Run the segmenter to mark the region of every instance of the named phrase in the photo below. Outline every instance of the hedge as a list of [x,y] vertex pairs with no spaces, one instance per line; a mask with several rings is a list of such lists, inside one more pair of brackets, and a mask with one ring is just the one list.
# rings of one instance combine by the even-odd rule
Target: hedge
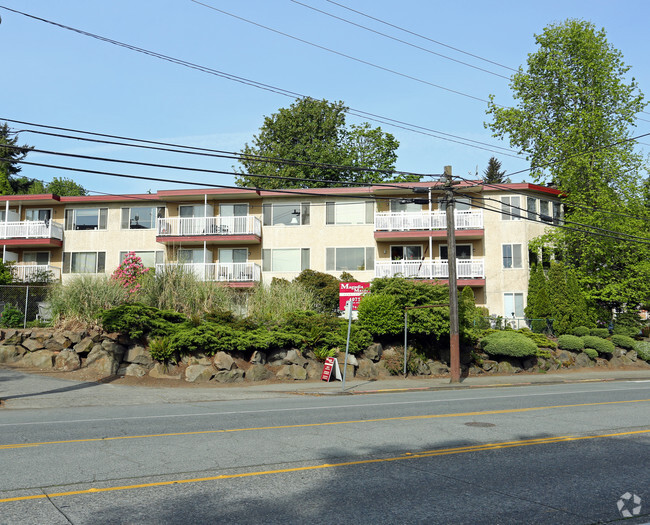
[[572,332],[573,335],[578,337],[582,337],[588,335],[590,335],[590,330],[588,327],[582,326],[578,326],[573,329]]
[[593,328],[589,330],[589,335],[605,339],[605,338],[609,337],[609,330],[606,328]]
[[595,336],[584,336],[582,339],[586,348],[591,348],[595,350],[600,354],[613,353],[615,348],[614,343],[608,340]]
[[572,351],[578,351],[583,350],[585,345],[583,340],[579,336],[566,334],[562,335],[558,338],[558,346],[560,349]]
[[598,356],[598,352],[594,349],[590,348],[586,348],[585,347],[584,352],[590,359],[595,360]]
[[500,331],[488,335],[480,341],[480,345],[483,351],[491,355],[497,355],[519,357],[532,356],[536,355],[537,349],[537,345],[530,339],[523,334],[511,331]]
[[628,336],[624,335],[619,335],[617,334],[612,336],[611,340],[614,345],[618,347],[623,348],[627,350],[634,350],[636,345],[634,339]]

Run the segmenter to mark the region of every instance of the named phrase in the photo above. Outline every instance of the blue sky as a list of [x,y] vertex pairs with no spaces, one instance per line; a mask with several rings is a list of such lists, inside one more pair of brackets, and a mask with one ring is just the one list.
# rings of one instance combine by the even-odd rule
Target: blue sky
[[[320,99],[341,100],[351,108],[492,145],[482,150],[378,123],[400,141],[397,169],[421,173],[441,173],[444,165],[452,165],[455,174],[463,176],[484,170],[491,155],[497,156],[508,173],[528,168],[526,161],[500,149],[509,146],[492,138],[484,127],[486,103],[354,61],[256,26],[188,0],[96,1],[0,0],[0,5],[92,33],[245,78]],[[237,152],[257,132],[265,116],[291,104],[291,98],[160,60],[0,9],[4,75],[1,118]],[[513,68],[525,63],[527,54],[535,51],[534,36],[546,26],[570,18],[583,18],[606,30],[610,44],[620,50],[644,93],[650,93],[650,73],[647,59],[650,4],[642,0],[618,1],[588,0],[532,2],[336,0],[342,4],[453,47]],[[497,104],[512,104],[508,80],[374,34],[288,0],[201,0],[205,4],[313,43],[406,75],[481,99],[494,93]],[[182,187],[184,179],[207,184],[234,184],[231,176],[102,163],[31,153],[26,160],[72,167],[170,179],[176,183],[150,182],[24,166],[23,175],[48,180],[57,175],[72,178],[93,192],[137,193]],[[166,154],[22,133],[19,140],[40,149],[226,171],[232,171],[233,160]],[[444,55],[510,77],[511,71],[375,22],[324,0],[299,0],[305,4]],[[634,135],[650,132],[650,114],[642,114]],[[15,129],[39,129],[11,123]],[[348,116],[348,124],[363,120]]]

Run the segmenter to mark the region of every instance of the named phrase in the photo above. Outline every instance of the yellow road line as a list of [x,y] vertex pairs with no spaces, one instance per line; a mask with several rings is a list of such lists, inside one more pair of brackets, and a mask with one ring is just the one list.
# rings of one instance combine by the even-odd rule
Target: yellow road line
[[412,454],[409,453],[393,457],[360,460],[330,464],[323,464],[300,467],[222,475],[198,478],[172,480],[139,484],[110,487],[97,488],[46,494],[38,494],[0,499],[1,503],[90,494],[167,486],[177,484],[183,484],[280,474],[380,463],[426,458],[439,456],[526,446],[549,444],[610,437],[617,437],[644,434],[650,433],[650,429],[615,433],[582,436],[562,436],[468,446],[440,449]]
[[311,423],[288,425],[212,430],[140,435],[77,439],[19,444],[8,444],[0,445],[0,450],[35,446],[92,442],[169,437],[227,433],[252,431],[275,430],[355,424],[397,421],[404,421],[475,416],[509,414],[555,409],[584,407],[633,403],[650,402],[650,399],[641,399],[639,400],[630,400],[606,402],[599,402],[575,404],[507,409],[458,413],[406,416],[387,418]]

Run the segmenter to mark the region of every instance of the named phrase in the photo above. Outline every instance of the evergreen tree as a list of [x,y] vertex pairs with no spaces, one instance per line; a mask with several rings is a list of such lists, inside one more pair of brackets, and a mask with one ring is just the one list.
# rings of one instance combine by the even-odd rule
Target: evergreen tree
[[13,178],[21,171],[21,167],[18,162],[23,159],[31,148],[25,145],[17,147],[18,139],[17,135],[12,137],[12,133],[6,122],[0,128],[0,194],[5,195],[17,193],[12,186]]
[[484,182],[493,184],[497,183],[506,183],[511,181],[508,179],[504,178],[505,170],[501,171],[501,162],[495,157],[491,157],[488,162],[488,166],[484,171]]

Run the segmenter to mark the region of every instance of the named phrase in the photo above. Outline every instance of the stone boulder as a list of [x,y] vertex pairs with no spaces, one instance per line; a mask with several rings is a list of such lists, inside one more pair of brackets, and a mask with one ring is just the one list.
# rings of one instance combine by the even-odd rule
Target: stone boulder
[[[38,339],[26,338],[28,339],[23,340],[22,345],[25,348],[30,352],[34,352],[45,349],[45,345],[43,344],[42,340]],[[51,350],[53,349],[48,349]]]
[[120,365],[120,361],[112,354],[103,349],[99,346],[100,350],[93,349],[89,355],[85,363],[87,368],[100,373],[105,376],[111,376],[116,375]]
[[428,359],[427,363],[432,375],[445,375],[449,373],[449,367],[445,364],[439,361],[429,360]]
[[219,370],[223,370],[228,371],[232,369],[235,365],[233,358],[225,352],[221,351],[215,355],[213,359],[213,366]]
[[3,344],[8,345],[16,345],[21,344],[24,338],[23,332],[16,329],[5,329]]
[[284,380],[286,379],[291,380],[307,380],[307,374],[306,369],[298,365],[292,364],[294,365],[282,365],[276,374],[276,378]]
[[78,343],[73,346],[74,351],[79,354],[82,354],[90,352],[95,343],[92,337],[88,336],[85,337]]
[[104,339],[101,343],[101,347],[108,353],[112,355],[117,362],[121,362],[125,353],[125,347],[122,345],[117,343],[110,339]]
[[503,362],[499,362],[497,369],[498,374],[499,373],[508,374],[513,374],[517,372],[518,371],[510,362],[506,361],[501,361]]
[[189,382],[206,382],[211,380],[214,376],[216,372],[212,366],[208,366],[197,364],[188,366],[185,371],[185,380]]
[[129,363],[131,363],[148,366],[152,365],[154,361],[151,357],[150,353],[146,348],[141,345],[131,345],[127,350],[123,360]]
[[359,360],[358,368],[356,374],[357,378],[361,378],[371,380],[376,380],[379,376],[379,372],[377,366],[370,358],[363,358]]
[[254,351],[250,359],[250,362],[255,365],[258,364],[264,365],[267,361],[267,357],[265,352],[258,351]]
[[147,376],[148,369],[144,366],[134,363],[132,363],[125,367],[124,374],[125,376],[142,377]]
[[321,363],[313,361],[309,361],[305,368],[307,375],[309,379],[313,379],[320,378],[322,374],[323,370],[323,366]]
[[364,356],[374,362],[378,362],[381,358],[383,351],[383,346],[379,343],[373,343],[366,348],[363,353]]
[[[61,351],[70,348],[72,344],[71,340],[67,338],[67,337],[60,333],[55,333],[49,338],[44,340],[43,345],[44,343],[45,348],[54,351]],[[32,337],[33,340],[33,334]]]
[[278,366],[283,364],[283,360],[287,355],[287,350],[273,350],[267,353],[267,363],[273,366]]
[[273,377],[273,374],[262,364],[258,363],[252,365],[245,373],[246,380],[251,381],[261,381],[269,379]]
[[31,367],[45,369],[53,368],[56,353],[48,350],[37,350],[39,351],[25,353],[21,361],[21,364],[26,367]]
[[595,363],[586,353],[582,352],[576,356],[575,361],[575,366],[578,367],[591,367],[595,366]]
[[295,349],[290,349],[282,361],[283,364],[294,364],[303,367],[309,362],[301,355],[299,351]]
[[81,366],[81,361],[78,354],[72,350],[68,349],[63,350],[56,356],[54,365],[55,369],[63,371],[71,371],[79,369]]
[[0,345],[0,363],[8,363],[18,361],[26,352],[25,348],[21,346],[15,345]]
[[171,367],[162,363],[155,363],[153,367],[149,372],[149,376],[153,378],[164,379],[181,379],[181,374],[175,367]]
[[239,382],[243,381],[244,377],[244,370],[237,368],[230,370],[221,370],[217,372],[214,376],[214,380],[221,383],[230,383]]
[[486,372],[495,372],[498,368],[498,362],[496,361],[486,359],[482,361],[482,366],[481,364],[482,369]]

